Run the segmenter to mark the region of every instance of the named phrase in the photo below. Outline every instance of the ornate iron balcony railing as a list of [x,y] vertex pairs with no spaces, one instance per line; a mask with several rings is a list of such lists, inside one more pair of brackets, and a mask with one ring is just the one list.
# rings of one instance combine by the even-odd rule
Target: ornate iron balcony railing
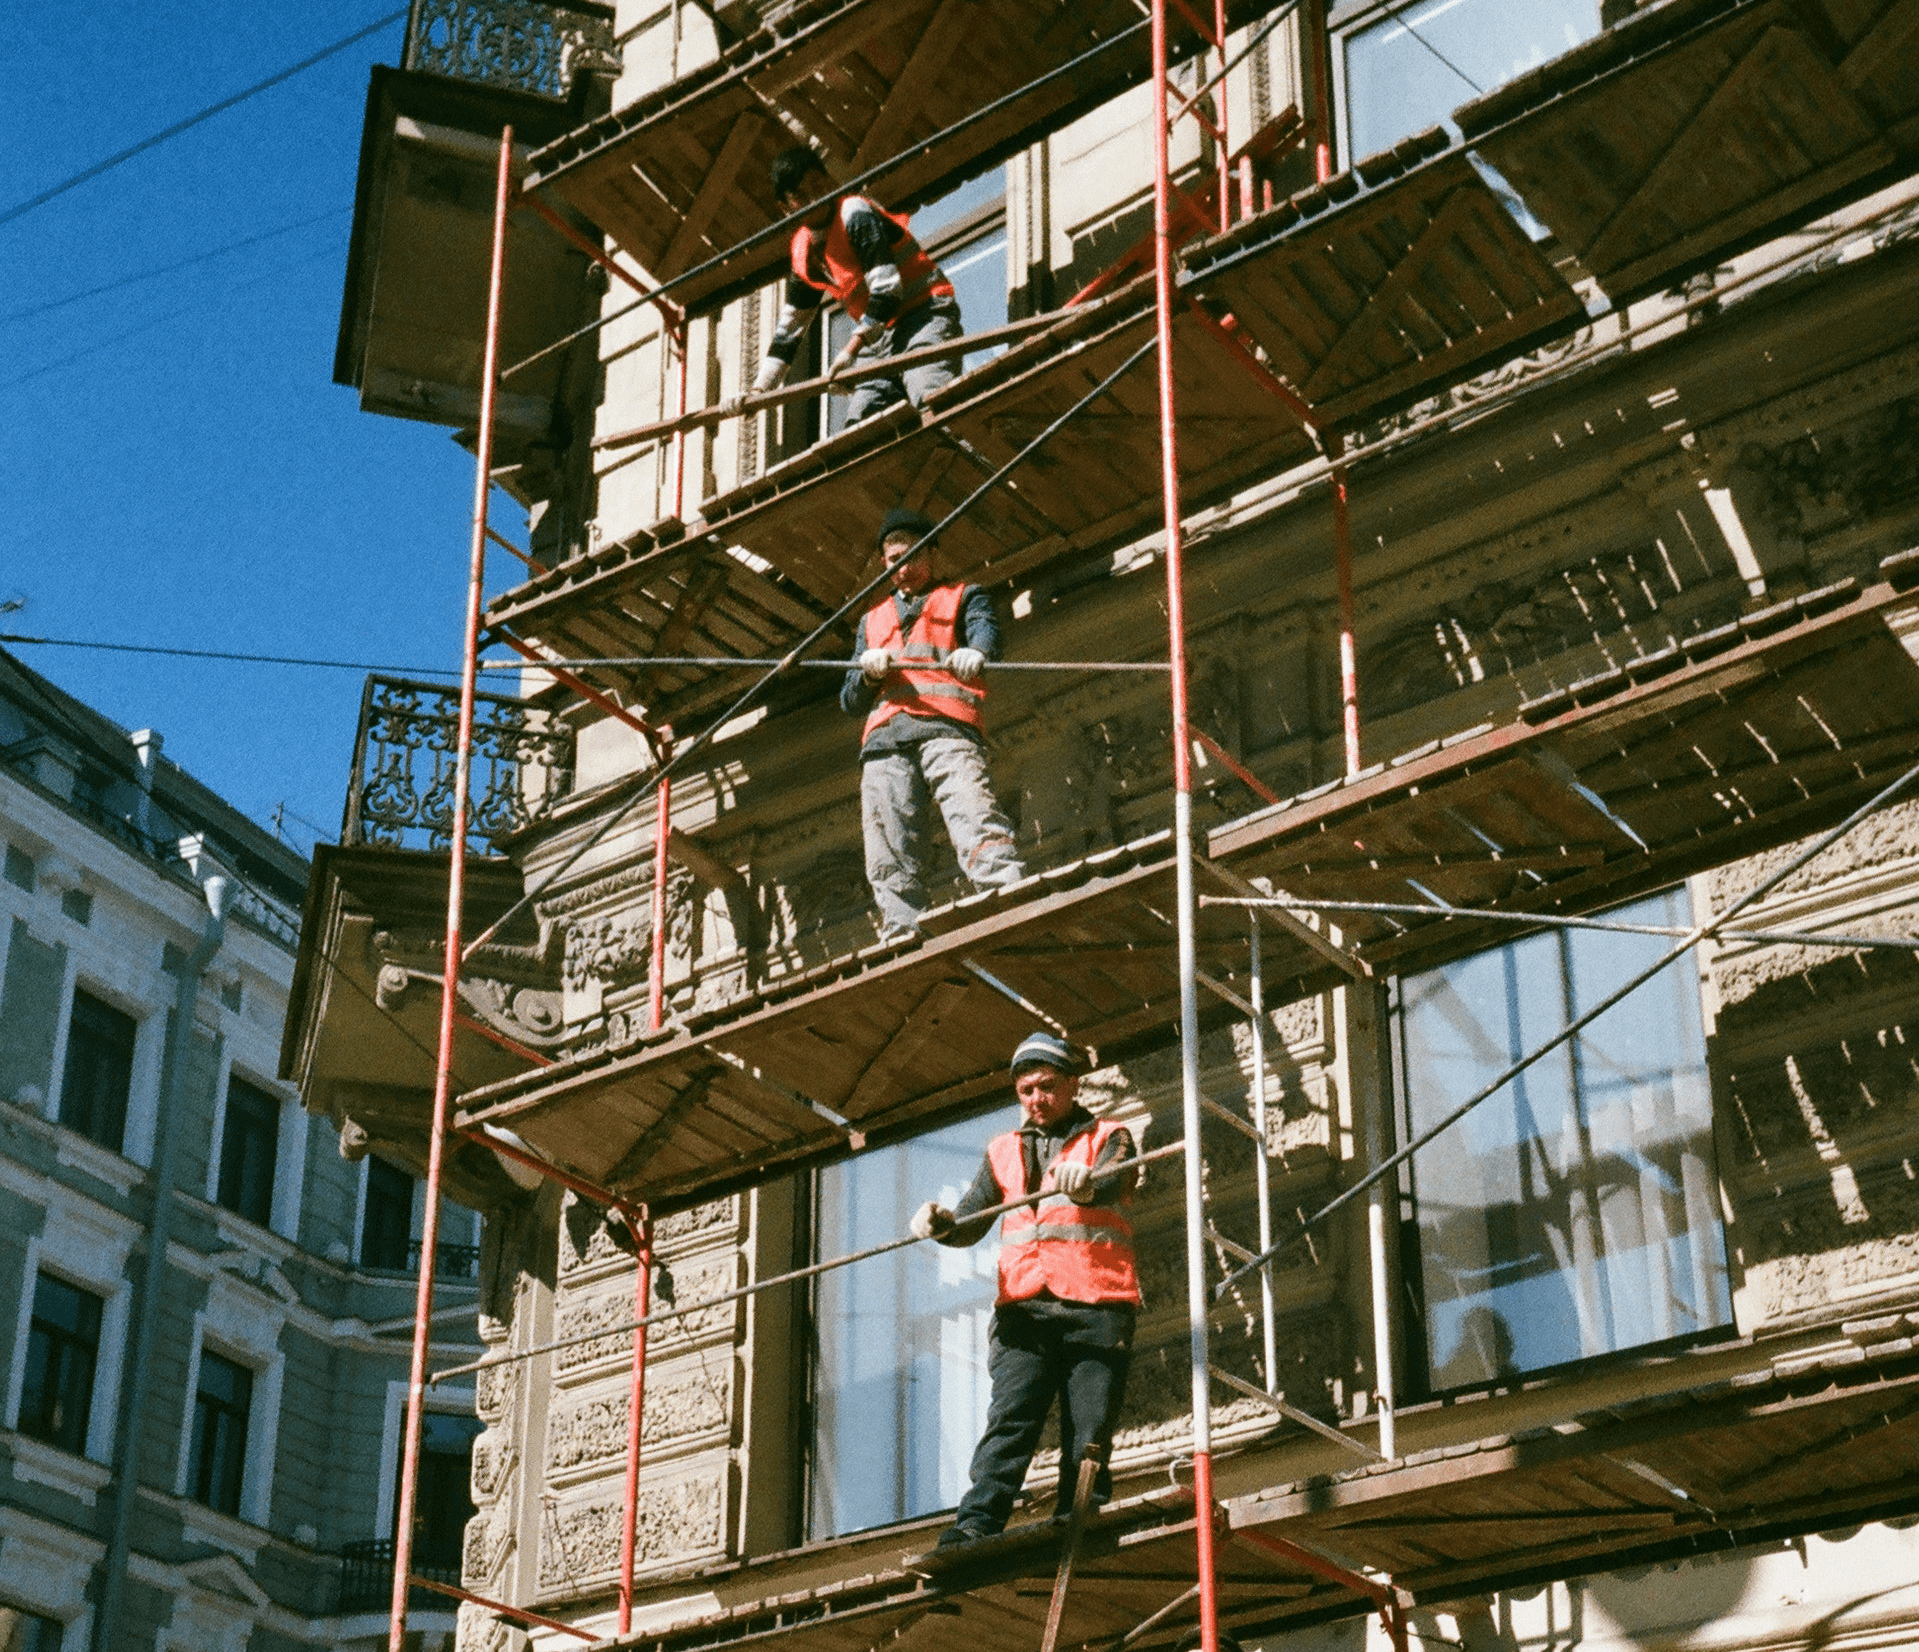
[[[344,1614],[386,1610],[391,1598],[395,1552],[392,1538],[352,1541],[342,1545],[339,1596],[336,1610]],[[436,1544],[432,1533],[424,1546],[416,1537],[411,1576],[457,1586],[462,1582],[457,1537],[449,1544],[443,1535]],[[453,1611],[453,1602],[438,1593],[416,1588],[409,1592],[409,1605],[417,1610]]]
[[591,70],[617,75],[621,63],[613,32],[614,7],[585,0],[550,5],[535,0],[412,0],[403,67],[558,99],[568,98],[580,73]]
[[[459,698],[453,686],[370,675],[364,693],[341,836],[342,844],[445,849],[450,843]],[[469,848],[483,853],[545,814],[570,790],[574,764],[573,732],[515,697],[481,693],[476,696],[467,838]]]

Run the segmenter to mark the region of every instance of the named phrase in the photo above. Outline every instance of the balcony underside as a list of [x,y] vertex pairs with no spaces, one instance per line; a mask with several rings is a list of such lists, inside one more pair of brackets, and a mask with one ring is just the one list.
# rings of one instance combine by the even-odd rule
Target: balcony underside
[[1533,212],[1617,303],[1661,288],[1863,191],[1919,151],[1919,16],[1908,0],[1681,0],[1628,20],[1575,50],[1456,112],[1469,143],[1515,187]]
[[[809,138],[843,179],[896,157],[869,190],[896,209],[916,208],[1145,78],[1149,55],[1140,10],[1127,0],[814,0],[729,48],[723,58],[545,147],[534,156],[527,187],[546,190],[586,214],[658,281],[668,281],[723,253],[722,262],[674,291],[675,302],[701,312],[771,278],[787,260],[782,236],[736,252],[739,243],[780,218],[767,174],[776,153]],[[1133,37],[924,151],[915,147],[934,133],[1131,29]],[[1175,50],[1192,50],[1197,37],[1174,15]],[[1264,5],[1238,0],[1227,8],[1234,23],[1258,14]]]
[[[1913,1512],[1919,1505],[1919,1368],[1908,1325],[1894,1324],[1795,1374],[1762,1371],[1678,1395],[1591,1411],[1520,1435],[1465,1442],[1376,1466],[1286,1484],[1278,1449],[1256,1448],[1217,1465],[1225,1518],[1219,1551],[1220,1627],[1241,1637],[1277,1633],[1372,1610],[1369,1598],[1261,1545],[1276,1538],[1335,1566],[1384,1574],[1413,1606],[1430,1606],[1563,1577],[1714,1553]],[[709,1652],[754,1643],[800,1652],[863,1652],[882,1643],[907,1652],[972,1652],[981,1645],[1038,1645],[1058,1557],[1056,1529],[1020,1527],[961,1570],[930,1556],[880,1564],[871,1544],[849,1552],[845,1576],[818,1583],[832,1556],[812,1550],[702,1575],[699,1586],[761,1595],[694,1623],[617,1643],[656,1652]],[[1058,1641],[1063,1646],[1110,1645],[1177,1600],[1196,1575],[1190,1494],[1160,1493],[1111,1505],[1093,1518],[1079,1556]],[[1186,1602],[1132,1643],[1145,1652],[1171,1647],[1192,1631],[1197,1608]],[[808,1559],[808,1588],[775,1593],[779,1579]]]
[[[1213,831],[1202,860],[1201,892],[1228,895],[1264,884],[1301,900],[1422,901],[1546,914],[1588,914],[1696,872],[1794,840],[1835,822],[1866,800],[1919,753],[1919,671],[1887,621],[1913,605],[1886,583],[1861,593],[1849,581],[1725,627],[1524,708],[1516,721],[1469,732]],[[1005,1053],[1047,1016],[1109,1059],[1172,1037],[1179,1013],[1171,844],[1164,833],[931,913],[921,942],[873,949],[669,1029],[648,1043],[469,1091],[460,1122],[506,1124],[556,1164],[666,1209],[962,1115],[1003,1091]],[[1272,918],[1264,958],[1268,1002],[1277,1004],[1357,974],[1427,970],[1514,936],[1515,924],[1444,916],[1335,915],[1340,945],[1298,919]],[[1199,970],[1243,997],[1246,913],[1227,905],[1201,908]]]

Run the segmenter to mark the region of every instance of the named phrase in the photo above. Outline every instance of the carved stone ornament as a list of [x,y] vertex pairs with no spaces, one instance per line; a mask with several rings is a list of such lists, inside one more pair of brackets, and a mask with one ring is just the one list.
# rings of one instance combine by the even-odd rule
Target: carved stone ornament
[[[616,1490],[613,1495],[574,1504],[543,1501],[538,1580],[543,1595],[580,1593],[614,1575],[620,1563],[622,1501]],[[660,1486],[642,1486],[637,1502],[635,1551],[638,1562],[684,1561],[717,1553],[723,1544],[725,1502],[720,1474],[710,1473]]]

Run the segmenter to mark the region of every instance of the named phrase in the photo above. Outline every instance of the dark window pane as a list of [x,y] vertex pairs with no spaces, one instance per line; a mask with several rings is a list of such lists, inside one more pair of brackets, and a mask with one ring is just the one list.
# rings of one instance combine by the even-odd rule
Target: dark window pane
[[81,990],[75,990],[60,1100],[60,1122],[117,1153],[123,1145],[137,1025],[133,1018]]
[[365,1267],[401,1271],[408,1267],[414,1183],[411,1176],[377,1158],[368,1160],[368,1177],[361,1240],[361,1262]]
[[34,890],[35,884],[36,865],[33,857],[9,842],[5,847],[4,862],[4,875],[9,882],[30,893]]
[[253,1374],[248,1368],[203,1348],[195,1403],[190,1458],[192,1474],[191,1495],[198,1501],[230,1516],[239,1514]]
[[1445,120],[1459,106],[1570,49],[1599,31],[1599,0],[1423,0],[1346,36],[1343,47],[1351,159],[1362,159],[1386,149],[1400,139]]
[[99,1298],[48,1274],[39,1274],[35,1286],[18,1430],[75,1454],[85,1452],[103,1305]]
[[17,1608],[0,1605],[0,1652],[59,1652],[65,1626],[56,1620]]
[[414,1527],[415,1561],[422,1567],[450,1573],[459,1567],[466,1524],[476,1511],[471,1495],[471,1445],[483,1426],[477,1417],[428,1411],[423,1418],[423,1433]]
[[217,1196],[217,1203],[264,1227],[271,1217],[280,1105],[277,1098],[237,1076],[230,1078],[224,1122]]
[[[1425,1294],[1429,1369],[1440,1391],[1727,1325],[1731,1311],[1713,1157],[1711,1108],[1696,974],[1683,960],[1668,968],[1437,1138],[1413,1163],[1421,1280]],[[1664,936],[1566,930],[1540,935],[1405,982],[1401,1024],[1410,1128],[1416,1134],[1433,1124],[1664,952]],[[1688,897],[1679,889],[1619,910],[1621,920],[1683,931],[1691,922]]]

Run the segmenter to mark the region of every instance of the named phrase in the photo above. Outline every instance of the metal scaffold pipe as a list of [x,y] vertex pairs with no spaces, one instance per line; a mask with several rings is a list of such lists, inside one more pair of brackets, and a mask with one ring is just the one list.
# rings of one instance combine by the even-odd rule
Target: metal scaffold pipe
[[[527,657],[536,661],[542,669],[587,668],[591,667],[746,668],[825,669],[843,673],[856,668],[856,662],[842,659],[806,659],[788,660],[777,657],[694,656],[618,656],[544,659],[529,652]],[[1166,672],[1172,669],[1167,661],[1024,661],[987,660],[982,668],[989,671],[1090,672]],[[482,670],[522,670],[526,668],[518,661],[482,661]]]
[[1201,1124],[1190,725],[1185,654],[1182,526],[1179,493],[1174,361],[1171,180],[1168,147],[1168,58],[1167,0],[1152,0],[1151,20],[1154,183],[1153,238],[1162,496],[1165,535],[1173,758],[1180,1019],[1182,1126],[1186,1147],[1184,1178],[1193,1452],[1201,1652],[1218,1652],[1218,1616],[1210,1423],[1210,1353]]
[[393,1588],[390,1611],[389,1652],[405,1652],[407,1611],[424,1410],[426,1368],[436,1266],[441,1187],[449,1118],[461,955],[466,833],[480,625],[484,586],[498,349],[508,208],[512,193],[513,128],[501,130],[476,449],[476,471],[450,833],[444,960],[431,1131],[429,1138],[424,1217],[399,1490],[395,1511]]

